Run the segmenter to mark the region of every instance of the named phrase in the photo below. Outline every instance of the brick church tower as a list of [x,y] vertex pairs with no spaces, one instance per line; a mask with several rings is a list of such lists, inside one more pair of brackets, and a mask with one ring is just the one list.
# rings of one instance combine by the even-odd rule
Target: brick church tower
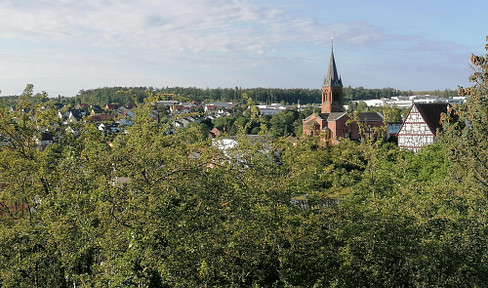
[[332,48],[329,65],[327,74],[323,82],[322,89],[322,106],[321,111],[322,113],[341,112],[343,111],[343,87],[342,80],[338,74],[333,51],[333,46]]
[[[322,102],[321,113],[313,113],[302,121],[303,135],[318,136],[323,140],[330,140],[330,144],[337,144],[343,139],[350,139],[357,140],[363,137],[375,137],[373,127],[382,127],[384,124],[384,116],[377,112],[372,112],[358,113],[356,121],[350,122],[351,117],[343,110],[343,85],[342,80],[338,74],[332,47],[328,71],[322,85]],[[358,123],[362,123],[368,132],[361,134]]]

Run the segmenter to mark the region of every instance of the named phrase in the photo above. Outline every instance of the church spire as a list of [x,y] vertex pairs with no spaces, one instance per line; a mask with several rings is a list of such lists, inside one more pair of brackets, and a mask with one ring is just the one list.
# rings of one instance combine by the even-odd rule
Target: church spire
[[331,53],[328,70],[327,74],[323,82],[323,87],[343,87],[342,80],[339,76],[338,74],[333,51],[333,44],[332,46]]
[[331,40],[331,53],[328,70],[327,74],[323,82],[322,89],[322,113],[340,112],[343,111],[343,96],[342,89],[343,87],[342,80],[338,74],[333,51],[333,37]]

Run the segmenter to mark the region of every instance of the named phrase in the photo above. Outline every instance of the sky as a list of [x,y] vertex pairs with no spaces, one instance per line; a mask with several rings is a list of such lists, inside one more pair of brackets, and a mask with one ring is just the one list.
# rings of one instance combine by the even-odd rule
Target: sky
[[367,0],[150,0],[1,0],[0,8],[0,96],[20,95],[28,83],[34,85],[35,92],[45,91],[51,97],[76,95],[79,91],[104,87],[145,87],[252,88],[320,88],[328,67],[332,44],[338,70],[345,86],[372,88],[391,88],[414,91],[455,89],[459,86],[471,86],[467,79],[472,72],[469,61],[471,54],[485,55],[488,2],[471,0]]

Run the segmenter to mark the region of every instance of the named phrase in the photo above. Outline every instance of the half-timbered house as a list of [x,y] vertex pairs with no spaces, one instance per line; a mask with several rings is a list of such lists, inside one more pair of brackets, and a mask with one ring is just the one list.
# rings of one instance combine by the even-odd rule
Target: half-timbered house
[[398,146],[403,149],[411,150],[417,152],[423,147],[434,143],[442,130],[441,115],[443,114],[448,114],[450,108],[449,104],[443,103],[414,103],[407,114],[397,135],[398,139]]

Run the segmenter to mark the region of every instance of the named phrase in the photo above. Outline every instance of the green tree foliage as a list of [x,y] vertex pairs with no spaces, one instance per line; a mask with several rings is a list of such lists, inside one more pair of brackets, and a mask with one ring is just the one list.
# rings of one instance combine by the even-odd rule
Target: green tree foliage
[[471,179],[471,184],[485,193],[488,191],[488,171],[487,167],[488,159],[488,143],[487,139],[488,131],[488,54],[483,56],[472,55],[471,60],[474,71],[470,78],[474,85],[469,88],[459,88],[459,92],[468,96],[466,105],[453,107],[455,112],[460,118],[456,123],[450,123],[445,119],[446,124],[447,136],[445,140],[450,150],[451,159],[456,165],[457,177],[463,181],[467,178]]
[[349,86],[343,88],[344,98],[345,101],[362,100],[373,99],[390,98],[393,96],[411,95],[415,94],[411,91],[405,91],[397,90],[392,88],[374,89],[369,89],[362,87],[358,87],[354,88]]
[[270,120],[270,126],[271,124],[270,130],[271,134],[276,137],[282,137],[294,134],[294,122],[301,119],[298,118],[300,114],[295,110],[288,110],[273,115]]
[[226,117],[221,117],[213,119],[212,122],[213,126],[216,128],[232,135],[234,135],[237,130],[237,129],[234,124],[235,120],[236,120],[234,117],[230,116],[224,116]]
[[[308,271],[295,269],[298,265],[308,266],[298,251],[307,251],[309,237],[314,237],[319,228],[303,230],[302,223],[312,228],[315,222],[309,223],[307,212],[292,205],[290,201],[294,192],[288,180],[289,164],[277,164],[269,145],[239,137],[239,146],[224,153],[206,141],[198,124],[167,135],[172,123],[147,122],[147,116],[156,98],[149,97],[136,115],[135,123],[128,133],[109,139],[90,124],[79,124],[79,137],[68,132],[54,113],[55,109],[42,109],[21,101],[22,111],[1,114],[0,130],[9,140],[8,145],[1,146],[2,164],[0,168],[2,213],[1,217],[0,280],[2,287],[164,287],[312,285],[317,279],[304,277]],[[60,141],[46,147],[39,146],[35,140],[39,132],[46,129],[61,133]],[[25,101],[31,97],[30,89],[26,89]],[[313,269],[316,276],[322,269]]]
[[[380,149],[371,154],[376,159],[370,159],[360,184],[344,198],[338,212],[340,225],[338,234],[341,244],[339,276],[336,284],[341,287],[376,286],[387,287],[420,287],[433,286],[438,287],[483,286],[487,267],[484,263],[483,240],[487,231],[483,227],[485,212],[479,211],[479,207],[485,205],[486,199],[477,198],[463,190],[463,186],[456,182],[446,170],[449,162],[441,145],[421,151],[419,154],[404,153],[395,149]],[[423,173],[429,170],[433,177],[426,177]]]

